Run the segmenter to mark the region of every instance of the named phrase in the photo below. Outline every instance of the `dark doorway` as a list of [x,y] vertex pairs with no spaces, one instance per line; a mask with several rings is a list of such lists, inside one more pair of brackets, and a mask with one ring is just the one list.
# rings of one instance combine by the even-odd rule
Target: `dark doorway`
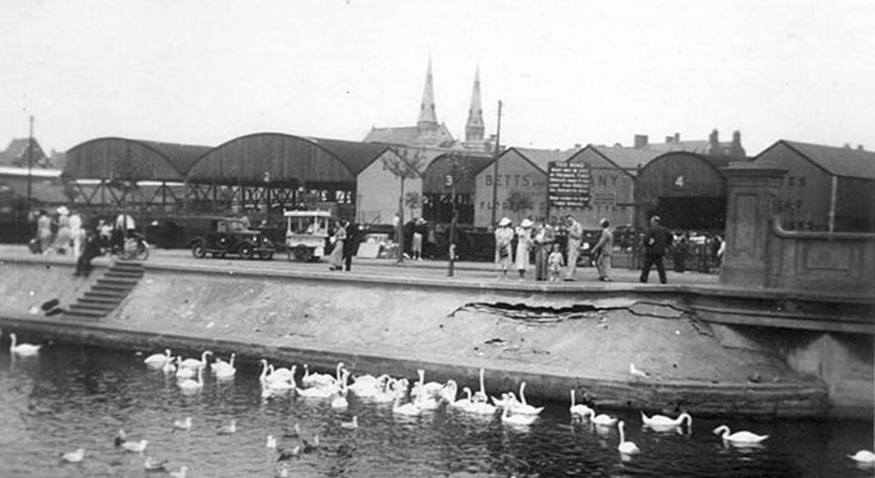
[[664,197],[659,199],[657,206],[648,211],[648,217],[655,215],[661,216],[662,225],[670,229],[704,231],[722,231],[725,227],[726,201],[723,197]]

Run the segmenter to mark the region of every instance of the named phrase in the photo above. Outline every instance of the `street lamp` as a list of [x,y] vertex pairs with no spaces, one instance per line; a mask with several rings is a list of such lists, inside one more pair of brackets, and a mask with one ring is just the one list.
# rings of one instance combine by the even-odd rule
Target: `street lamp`
[[445,187],[450,188],[450,198],[452,206],[452,214],[450,224],[449,241],[448,254],[449,258],[448,269],[448,277],[454,277],[454,265],[456,253],[455,236],[455,232],[458,215],[456,196],[456,188],[463,169],[459,162],[459,156],[458,152],[454,151],[450,153],[450,170],[445,179]]

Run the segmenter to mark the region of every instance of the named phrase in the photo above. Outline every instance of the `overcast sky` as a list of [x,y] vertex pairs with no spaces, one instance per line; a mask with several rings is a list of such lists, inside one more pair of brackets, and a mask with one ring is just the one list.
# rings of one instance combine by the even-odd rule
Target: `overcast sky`
[[27,136],[29,114],[36,117],[36,136],[46,149],[65,150],[92,137],[113,136],[212,145],[252,132],[276,131],[305,136],[361,140],[371,126],[407,126],[415,124],[429,55],[433,64],[437,115],[456,137],[463,137],[475,69],[479,63],[487,135],[496,131],[497,100],[503,99],[502,144],[562,149],[578,144],[630,144],[635,133],[650,135],[651,143],[677,132],[684,139],[705,139],[714,127],[726,141],[738,129],[750,156],[781,138],[839,146],[849,143],[875,149],[875,29],[875,3],[870,0],[827,1],[503,1],[321,0],[317,1],[63,0],[0,0],[0,149],[12,138]]

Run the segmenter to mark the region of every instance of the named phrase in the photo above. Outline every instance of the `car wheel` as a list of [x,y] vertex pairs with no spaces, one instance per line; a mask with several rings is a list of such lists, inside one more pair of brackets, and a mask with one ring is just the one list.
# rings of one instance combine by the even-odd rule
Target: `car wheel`
[[271,252],[261,252],[260,254],[260,258],[263,260],[272,260],[273,256],[273,253]]
[[191,252],[194,258],[203,259],[206,255],[206,250],[203,242],[199,241],[193,244],[191,248]]
[[238,255],[239,253],[240,258],[248,260],[252,258],[254,254],[254,251],[252,246],[248,244],[242,244],[238,250]]

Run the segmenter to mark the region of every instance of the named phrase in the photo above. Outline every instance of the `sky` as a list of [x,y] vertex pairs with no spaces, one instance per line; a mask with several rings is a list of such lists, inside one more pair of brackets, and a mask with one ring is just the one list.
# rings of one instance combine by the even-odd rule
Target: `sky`
[[737,129],[750,156],[783,139],[838,146],[848,143],[875,150],[875,33],[875,3],[869,0],[609,1],[316,0],[312,1],[76,0],[0,0],[0,149],[14,137],[27,137],[29,116],[35,116],[35,136],[46,150],[65,150],[95,137],[112,136],[214,146],[245,134],[268,131],[334,139],[361,140],[372,126],[412,126],[417,120],[427,64],[432,61],[437,116],[457,138],[463,137],[475,71],[479,67],[487,135],[497,132],[497,101],[502,100],[501,145],[564,149],[580,144],[631,144],[635,134],[647,134],[653,143],[679,132],[682,139],[705,139],[715,127],[724,141]]

